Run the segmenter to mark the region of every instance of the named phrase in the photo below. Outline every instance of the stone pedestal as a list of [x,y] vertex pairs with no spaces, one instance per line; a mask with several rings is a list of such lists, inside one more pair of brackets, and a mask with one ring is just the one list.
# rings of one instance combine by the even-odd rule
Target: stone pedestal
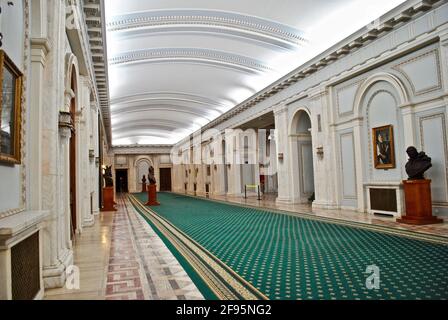
[[146,183],[142,183],[142,191],[140,192],[147,192],[147,187]]
[[396,222],[407,224],[416,225],[423,225],[443,223],[443,220],[433,216],[432,213],[431,181],[432,180],[409,180],[407,181],[403,181],[406,206],[406,215],[400,219]]
[[160,204],[157,200],[157,187],[155,184],[151,184],[147,186],[148,194],[148,202],[145,204],[148,206],[159,206]]
[[117,211],[114,206],[116,204],[114,201],[114,187],[106,187],[104,188],[103,189],[103,209],[100,211]]

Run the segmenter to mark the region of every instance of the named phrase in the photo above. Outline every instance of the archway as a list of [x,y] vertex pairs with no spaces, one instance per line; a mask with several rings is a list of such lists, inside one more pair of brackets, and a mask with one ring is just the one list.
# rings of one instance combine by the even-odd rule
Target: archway
[[292,147],[292,159],[291,157],[293,172],[293,197],[296,201],[294,202],[307,203],[313,202],[315,197],[315,189],[313,156],[312,131],[312,125],[309,113],[306,110],[302,109],[297,111],[292,121],[291,131]]
[[136,190],[138,191],[142,190],[142,178],[144,174],[147,179],[148,177],[148,173],[150,166],[154,166],[150,159],[146,158],[142,158],[137,160],[135,167],[136,173]]

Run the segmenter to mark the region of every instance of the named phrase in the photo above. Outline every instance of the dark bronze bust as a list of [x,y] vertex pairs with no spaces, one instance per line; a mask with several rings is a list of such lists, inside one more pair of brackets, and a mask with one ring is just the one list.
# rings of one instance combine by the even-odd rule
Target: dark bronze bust
[[113,185],[112,170],[112,166],[108,166],[107,168],[106,166],[105,173],[104,172],[103,177],[105,181],[105,186],[108,187],[113,187],[114,183]]
[[147,180],[146,181],[146,177],[147,176],[143,175],[142,182],[142,184],[146,184]]
[[431,158],[426,155],[424,151],[419,153],[415,147],[409,147],[406,151],[409,157],[409,161],[406,165],[406,171],[409,177],[408,181],[409,180],[421,180],[425,179],[424,175],[426,171],[432,167]]
[[156,181],[154,173],[154,169],[151,165],[149,168],[148,176],[149,184],[151,185],[155,185],[156,183]]

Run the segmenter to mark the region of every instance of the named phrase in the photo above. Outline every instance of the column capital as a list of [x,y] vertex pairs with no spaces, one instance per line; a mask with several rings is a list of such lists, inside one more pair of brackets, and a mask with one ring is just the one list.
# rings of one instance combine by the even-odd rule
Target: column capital
[[46,38],[33,38],[30,40],[31,44],[31,62],[34,62],[39,63],[43,66],[45,66],[46,60],[46,58],[51,49],[50,43],[48,39]]
[[69,111],[70,109],[71,100],[74,98],[75,98],[75,94],[73,90],[71,89],[66,89],[64,95],[64,111]]
[[277,106],[273,108],[274,116],[280,116],[281,114],[289,112],[288,111],[288,106],[286,105],[279,105],[281,106]]
[[310,92],[309,95],[309,99],[312,100],[316,100],[321,98],[329,94],[328,90],[329,89],[325,87],[321,88],[323,87],[316,89]]
[[440,32],[439,38],[442,46],[448,46],[448,27],[444,27]]

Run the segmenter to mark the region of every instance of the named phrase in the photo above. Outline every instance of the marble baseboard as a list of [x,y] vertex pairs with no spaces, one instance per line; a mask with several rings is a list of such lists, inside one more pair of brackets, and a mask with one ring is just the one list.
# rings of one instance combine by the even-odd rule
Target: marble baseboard
[[70,249],[66,255],[66,257],[55,266],[45,267],[43,269],[43,280],[45,289],[60,288],[64,287],[66,283],[66,271],[67,267],[73,265],[73,253]]

